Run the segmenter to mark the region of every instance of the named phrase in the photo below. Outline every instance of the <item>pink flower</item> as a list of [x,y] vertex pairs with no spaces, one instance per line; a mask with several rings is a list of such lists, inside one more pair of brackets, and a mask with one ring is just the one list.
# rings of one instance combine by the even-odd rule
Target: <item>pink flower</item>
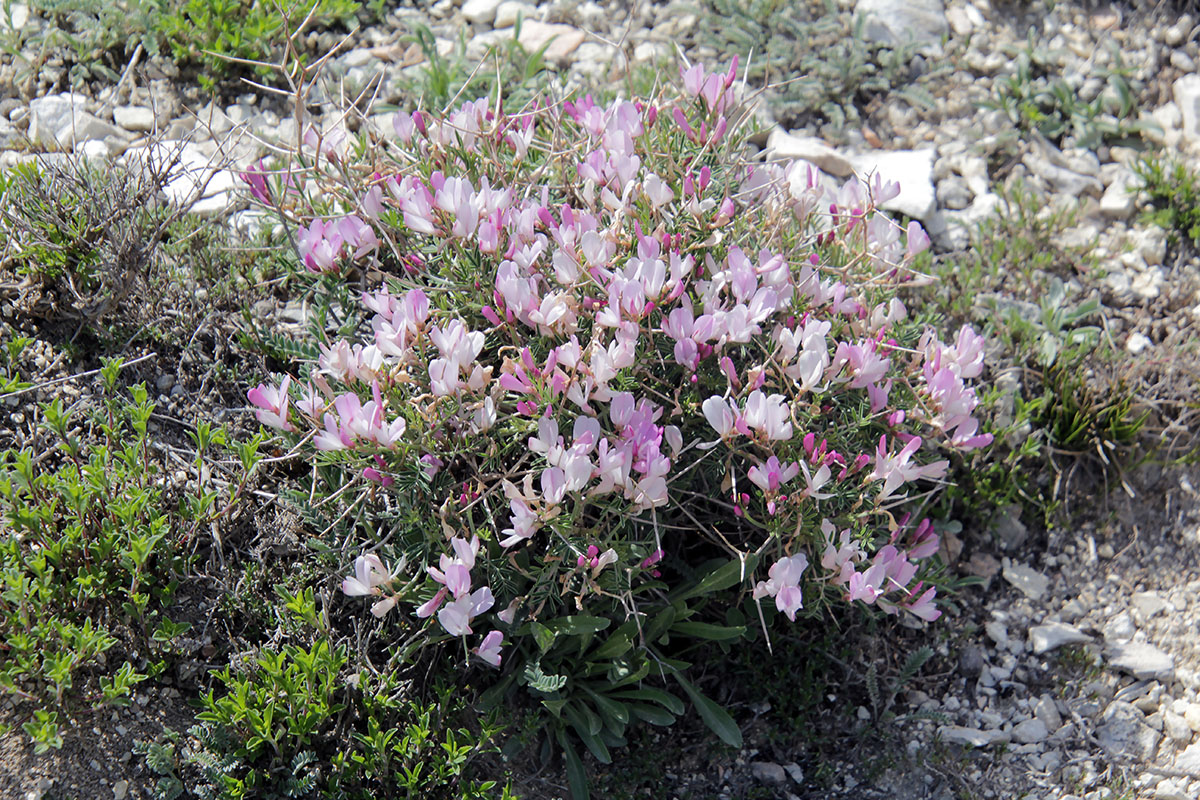
[[702,410],[706,419],[722,439],[726,437],[734,430],[735,416],[729,404],[723,397],[713,396],[702,403]]
[[877,499],[881,501],[891,496],[903,483],[917,480],[919,478],[937,478],[942,476],[948,467],[948,461],[939,461],[924,466],[910,463],[911,458],[922,445],[921,437],[914,437],[895,455],[888,455],[886,435],[880,437],[876,453],[875,468],[867,477],[868,481],[883,480],[884,485]]
[[250,186],[251,194],[262,203],[267,205],[271,204],[270,192],[266,179],[266,171],[264,158],[249,166],[245,172],[241,173],[239,177]]
[[764,492],[773,493],[777,492],[782,484],[796,477],[800,473],[801,465],[794,462],[782,465],[776,456],[772,454],[764,465],[751,467],[748,472],[749,479],[761,488]]
[[341,257],[345,242],[343,235],[338,232],[336,224],[317,219],[313,221],[307,229],[301,228],[297,235],[298,250],[307,269],[316,273],[334,273],[338,271],[338,261]]
[[907,235],[906,258],[910,259],[927,249],[930,245],[930,240],[928,235],[916,220],[911,220],[907,229]]
[[277,429],[293,432],[297,429],[287,420],[289,401],[288,390],[291,384],[291,376],[286,376],[278,388],[263,384],[248,391],[247,396],[250,402],[257,407],[256,416],[260,423]]
[[438,614],[438,621],[451,636],[464,636],[472,633],[470,623],[474,618],[490,609],[495,602],[489,587],[484,586],[470,595],[465,595],[446,605]]
[[499,630],[493,630],[484,637],[483,641],[474,652],[485,662],[494,667],[499,667],[502,659],[500,653],[503,635]]
[[[394,571],[389,573],[379,557],[373,554],[357,556],[355,563],[355,575],[344,580],[341,586],[343,592],[349,596],[383,595],[381,587],[388,587],[394,580],[396,575],[404,569],[405,561],[403,557]],[[381,617],[393,607],[399,598],[395,594],[379,600],[372,606],[371,611],[374,616]]]
[[[931,587],[914,600],[911,600],[903,606],[917,616],[927,621],[933,621],[941,617],[941,611],[936,608],[933,601],[936,595],[936,589]],[[918,584],[913,591],[913,595],[920,590],[922,584]]]
[[373,554],[357,556],[355,563],[355,575],[344,580],[342,584],[342,589],[345,594],[351,596],[363,596],[373,594],[380,594],[379,586],[390,583],[392,578],[379,557]]
[[746,425],[754,429],[771,441],[787,440],[792,437],[792,427],[790,421],[790,413],[783,395],[779,394],[767,395],[756,389],[747,398],[744,417]]
[[788,616],[789,620],[794,622],[796,613],[802,606],[802,590],[798,584],[808,564],[806,556],[801,553],[790,557],[782,558],[772,565],[768,572],[769,580],[758,583],[753,592],[753,597],[757,599],[766,596],[775,597],[777,608]]
[[511,625],[515,618],[516,612],[520,604],[520,598],[516,598],[503,610],[495,614],[503,623]]

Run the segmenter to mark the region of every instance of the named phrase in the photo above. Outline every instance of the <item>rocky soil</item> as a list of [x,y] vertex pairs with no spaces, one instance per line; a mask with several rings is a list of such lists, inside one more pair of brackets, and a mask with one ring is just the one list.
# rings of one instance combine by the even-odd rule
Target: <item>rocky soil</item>
[[[959,565],[983,580],[945,624],[936,662],[951,666],[903,694],[898,723],[906,747],[880,775],[855,763],[835,764],[833,792],[805,778],[806,753],[767,761],[752,747],[728,763],[665,779],[664,791],[692,797],[828,797],[876,797],[1187,800],[1200,794],[1200,472],[1148,465],[1129,474],[1125,485],[1074,491],[1072,524],[1045,532],[1011,514],[998,513],[991,531],[966,531]],[[886,96],[859,126],[832,135],[820,119],[776,120],[768,91],[759,112],[765,148],[776,157],[806,159],[835,177],[876,170],[904,187],[895,210],[923,221],[943,254],[968,247],[968,229],[998,208],[996,185],[1022,181],[1052,208],[1079,204],[1078,220],[1062,239],[1089,251],[1101,269],[1067,286],[1075,297],[1098,296],[1107,308],[1105,337],[1134,356],[1133,379],[1150,398],[1194,384],[1200,303],[1200,262],[1168,243],[1166,233],[1139,220],[1133,147],[1103,142],[1086,149],[1068,136],[1058,144],[1020,130],[1003,110],[981,106],[1016,69],[1016,54],[1027,47],[1087,102],[1107,90],[1106,70],[1124,67],[1140,103],[1130,120],[1143,123],[1147,142],[1200,168],[1200,40],[1194,19],[1165,3],[1152,8],[1070,2],[1005,4],[981,0],[842,0],[841,12],[869,14],[866,37],[886,42],[916,39],[915,77],[937,64],[953,67],[929,84],[937,106],[926,110]],[[180,80],[173,64],[150,60],[131,69],[120,83],[65,90],[63,65],[47,61],[31,96],[23,96],[12,57],[0,59],[0,168],[74,151],[101,162],[121,163],[157,152],[178,152],[182,163],[167,191],[174,201],[242,227],[254,221],[236,190],[236,171],[298,137],[290,100],[252,89],[215,101]],[[574,87],[613,81],[630,66],[681,57],[713,63],[719,56],[702,29],[715,23],[693,4],[626,1],[441,0],[435,3],[403,3],[373,27],[357,31],[342,46],[307,105],[324,128],[344,122],[339,97],[372,91],[376,101],[365,122],[391,127],[383,106],[408,106],[425,57],[409,38],[419,23],[428,26],[446,56],[464,34],[468,61],[513,36],[519,15],[521,45],[544,53]],[[149,780],[130,753],[130,743],[162,720],[186,717],[176,697],[146,692],[131,710],[97,721],[96,740],[35,760],[14,734],[0,744],[0,786],[5,797],[150,797]],[[1164,441],[1197,433],[1188,417],[1166,414],[1157,420]],[[49,24],[20,3],[0,28]],[[266,303],[254,313],[287,325],[297,311]],[[168,398],[176,385],[164,364],[157,387]],[[311,43],[332,48],[342,36],[322,32]],[[12,402],[4,414],[16,431],[22,409]],[[66,377],[47,363],[44,378]]]

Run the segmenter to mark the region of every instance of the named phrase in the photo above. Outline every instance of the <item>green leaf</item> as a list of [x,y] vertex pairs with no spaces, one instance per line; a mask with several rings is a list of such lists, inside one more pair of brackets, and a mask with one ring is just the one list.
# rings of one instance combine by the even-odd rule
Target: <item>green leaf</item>
[[530,623],[530,629],[541,652],[544,653],[548,651],[553,644],[557,634],[545,625],[535,621]]
[[629,707],[633,714],[639,719],[653,725],[665,727],[674,724],[676,717],[668,711],[658,707],[645,704],[641,704],[633,703]]
[[741,638],[745,633],[745,626],[739,626],[733,627],[697,622],[684,621],[676,623],[671,629],[671,633],[713,641],[721,641]]
[[599,694],[585,687],[603,718],[606,726],[620,732],[629,721],[629,710],[625,704]]
[[559,728],[557,732],[557,739],[563,751],[570,790],[573,800],[590,800],[589,782],[581,760],[577,752],[567,737],[565,730]]
[[600,763],[609,764],[613,761],[606,745],[597,736],[602,728],[599,718],[582,705],[569,705],[564,708],[564,715],[570,722],[576,733]]
[[622,631],[616,631],[589,654],[589,660],[606,660],[619,657],[628,651],[633,646],[630,636]]
[[671,598],[674,604],[695,597],[710,594],[736,585],[752,574],[753,570],[757,563],[758,557],[753,554],[747,554],[742,558],[734,559],[712,570],[696,584]]
[[573,615],[544,622],[544,627],[558,634],[577,635],[600,632],[610,625],[610,619],[601,617],[582,615]]
[[668,606],[651,620],[644,630],[644,634],[646,641],[654,642],[667,631],[676,619],[677,613],[675,606]]
[[644,687],[639,689],[622,691],[617,693],[611,693],[610,696],[616,698],[658,703],[676,715],[683,715],[685,707],[683,702],[676,696],[666,691],[650,687]]
[[674,676],[688,695],[697,711],[707,726],[725,743],[736,748],[742,747],[743,739],[741,732],[736,723],[726,710],[704,695],[680,674],[676,672]]

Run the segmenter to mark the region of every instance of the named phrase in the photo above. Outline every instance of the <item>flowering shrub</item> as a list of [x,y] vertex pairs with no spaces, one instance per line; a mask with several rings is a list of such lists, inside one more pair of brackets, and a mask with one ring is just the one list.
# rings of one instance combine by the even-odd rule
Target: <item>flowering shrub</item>
[[[479,99],[445,115],[400,112],[384,141],[351,147],[338,131],[311,132],[301,168],[274,182],[260,169],[247,177],[257,195],[294,218],[298,255],[320,295],[362,285],[360,313],[331,338],[320,328],[319,357],[278,384],[262,384],[248,396],[263,423],[303,442],[341,508],[380,522],[379,541],[367,541],[341,588],[423,644],[461,639],[461,654],[499,670],[494,695],[522,683],[543,703],[553,736],[564,746],[574,790],[583,794],[583,778],[568,730],[604,761],[632,719],[667,725],[684,705],[649,679],[671,676],[721,739],[740,742],[736,724],[685,678],[687,651],[700,641],[737,639],[745,627],[706,621],[709,605],[742,602],[757,616],[815,614],[834,602],[860,603],[932,621],[940,615],[925,566],[939,547],[931,521],[910,516],[955,459],[991,442],[972,415],[977,402],[971,383],[983,372],[983,339],[965,327],[949,343],[909,318],[894,290],[912,276],[907,265],[929,242],[917,222],[903,229],[879,210],[901,188],[877,175],[839,185],[807,165],[749,163],[734,133],[746,119],[735,101],[735,64],[726,74],[686,69],[681,87],[652,98],[599,105],[590,98],[510,110]],[[298,196],[313,203],[309,215],[293,213]]]

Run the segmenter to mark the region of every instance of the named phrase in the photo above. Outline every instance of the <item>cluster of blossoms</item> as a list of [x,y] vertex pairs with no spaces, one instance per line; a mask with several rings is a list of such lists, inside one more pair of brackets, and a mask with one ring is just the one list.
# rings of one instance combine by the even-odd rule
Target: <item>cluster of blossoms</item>
[[[248,395],[264,425],[311,438],[313,448],[360,470],[363,480],[387,488],[406,465],[421,464],[427,475],[451,484],[441,518],[483,535],[440,542],[440,564],[405,598],[454,637],[473,635],[472,623],[496,602],[487,586],[472,590],[472,569],[486,558],[502,570],[518,552],[547,568],[574,568],[578,587],[609,576],[615,581],[655,580],[664,550],[655,521],[688,503],[717,501],[692,482],[713,450],[723,454],[730,481],[732,520],[746,549],[776,556],[753,597],[770,597],[791,620],[804,605],[804,574],[840,588],[846,599],[935,619],[934,590],[918,581],[918,562],[938,550],[928,520],[909,533],[902,524],[881,547],[871,533],[916,482],[942,478],[949,461],[931,457],[938,450],[962,453],[990,443],[973,414],[978,401],[968,382],[982,375],[982,338],[963,327],[952,346],[910,324],[903,304],[884,290],[906,279],[907,265],[930,241],[915,222],[903,230],[877,209],[901,188],[878,177],[837,184],[808,164],[729,165],[728,131],[736,67],[711,75],[697,65],[683,72],[683,95],[666,104],[618,101],[603,107],[589,98],[510,115],[480,99],[440,119],[422,112],[395,116],[396,145],[408,158],[394,175],[375,173],[346,217],[310,220],[296,242],[307,270],[332,274],[369,261],[397,278],[361,295],[370,319],[362,341],[327,342],[305,380],[258,387]],[[645,516],[653,539],[604,535],[605,552],[583,537],[586,526]],[[379,562],[360,559],[346,594],[377,594],[394,579]],[[475,651],[488,663],[498,664],[501,635],[492,630]],[[488,476],[472,466],[482,454],[503,460],[508,474]],[[576,145],[550,154],[537,149],[553,132]],[[798,247],[770,233],[790,226],[803,234]],[[376,615],[395,606],[399,592],[375,603]],[[468,493],[463,476],[498,491]],[[510,623],[522,600],[517,595],[503,613]],[[819,531],[803,520],[824,518]]]

